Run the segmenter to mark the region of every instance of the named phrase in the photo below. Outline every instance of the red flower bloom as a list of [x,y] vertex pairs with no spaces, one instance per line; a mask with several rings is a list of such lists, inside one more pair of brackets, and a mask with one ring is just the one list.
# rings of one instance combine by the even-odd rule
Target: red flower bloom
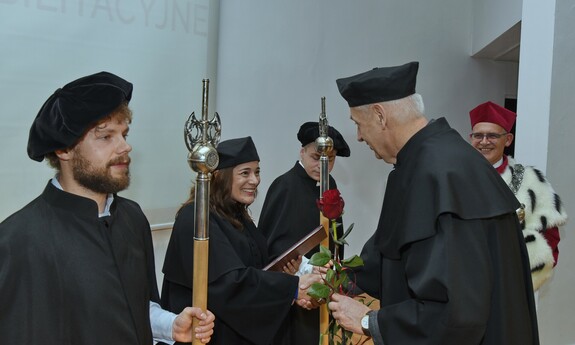
[[324,191],[322,199],[317,200],[317,205],[320,210],[325,217],[331,220],[334,220],[340,217],[343,213],[345,203],[338,190],[339,189],[329,189],[331,190]]

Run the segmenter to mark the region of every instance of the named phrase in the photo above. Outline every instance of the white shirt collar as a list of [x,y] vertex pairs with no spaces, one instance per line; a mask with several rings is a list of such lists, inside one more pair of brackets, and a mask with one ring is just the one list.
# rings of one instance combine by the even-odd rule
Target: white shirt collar
[[494,164],[493,163],[493,167],[497,169],[498,168],[503,164],[504,158],[502,157],[499,161]]

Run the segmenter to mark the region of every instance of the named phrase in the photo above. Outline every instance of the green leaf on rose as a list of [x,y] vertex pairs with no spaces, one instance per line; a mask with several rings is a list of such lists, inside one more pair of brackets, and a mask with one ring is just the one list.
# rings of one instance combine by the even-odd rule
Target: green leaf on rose
[[309,288],[307,294],[313,298],[318,299],[322,298],[326,299],[330,296],[331,290],[329,287],[323,284],[319,283],[313,283]]
[[329,284],[333,284],[334,281],[336,277],[336,272],[332,269],[328,269],[328,270],[326,274],[325,279],[328,283]]
[[364,265],[363,259],[360,257],[356,255],[353,255],[355,256],[342,260],[342,266],[348,267],[352,268],[362,266]]
[[350,280],[349,279],[347,274],[345,271],[341,272],[340,271],[339,279],[336,281],[335,281],[333,286],[345,286],[344,283],[348,283],[346,282]]
[[330,249],[322,245],[320,245],[320,253],[326,254],[331,257],[331,253]]
[[331,260],[331,256],[329,253],[325,253],[320,251],[312,255],[312,256],[309,263],[314,266],[323,266],[327,264]]
[[333,242],[341,246],[343,245],[347,245],[349,243],[343,238],[339,239],[341,240],[333,240]]
[[338,262],[336,261],[333,265],[333,269],[337,272],[341,272],[342,270],[342,265]]
[[354,223],[352,223],[345,232],[341,238],[341,239],[345,239],[350,233],[353,229],[354,225]]

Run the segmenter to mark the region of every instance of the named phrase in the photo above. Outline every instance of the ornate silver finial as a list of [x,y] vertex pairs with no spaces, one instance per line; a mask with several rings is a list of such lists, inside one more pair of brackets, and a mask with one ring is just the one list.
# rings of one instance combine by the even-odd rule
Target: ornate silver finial
[[219,115],[216,111],[211,120],[208,120],[208,101],[209,79],[203,79],[202,119],[198,120],[193,111],[185,124],[184,133],[186,145],[189,151],[188,158],[188,162],[191,168],[197,172],[209,173],[216,169],[219,162],[219,158],[215,148],[219,142],[221,133],[221,123]]

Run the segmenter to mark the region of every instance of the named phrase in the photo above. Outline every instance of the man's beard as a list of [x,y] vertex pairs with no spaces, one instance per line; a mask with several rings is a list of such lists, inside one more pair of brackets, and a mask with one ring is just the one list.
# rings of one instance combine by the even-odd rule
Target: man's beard
[[72,168],[75,180],[84,187],[97,193],[107,194],[112,193],[116,193],[125,189],[129,186],[130,180],[129,170],[127,168],[125,175],[118,178],[112,177],[109,171],[109,167],[120,162],[128,162],[130,161],[129,157],[119,157],[109,162],[105,167],[99,168],[94,167],[91,163],[80,154],[77,151],[72,163]]

